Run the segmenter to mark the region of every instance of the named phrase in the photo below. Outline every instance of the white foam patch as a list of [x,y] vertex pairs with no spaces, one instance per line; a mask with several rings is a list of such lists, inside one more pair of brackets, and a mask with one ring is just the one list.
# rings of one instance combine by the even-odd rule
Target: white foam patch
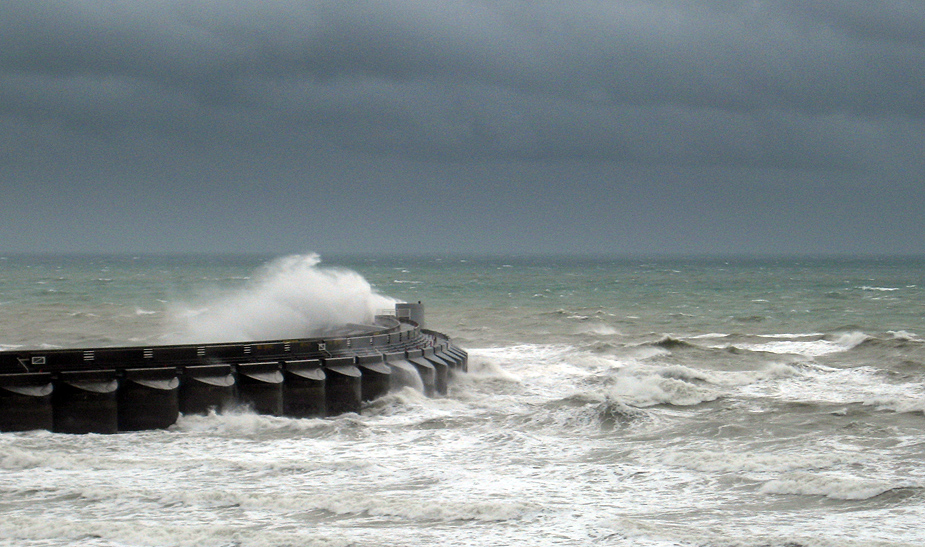
[[352,323],[370,323],[379,311],[394,308],[395,300],[378,294],[362,276],[350,270],[320,267],[320,258],[315,254],[285,257],[269,263],[258,272],[245,289],[224,296],[204,305],[188,306],[174,310],[174,316],[180,324],[178,332],[170,337],[174,343],[199,343],[280,339],[318,336],[338,327]]
[[4,447],[3,452],[0,456],[0,469],[11,470],[18,470],[29,469],[43,466],[49,463],[46,456],[24,451],[13,447]]
[[643,346],[633,349],[631,357],[637,360],[646,360],[662,356],[670,355],[670,351],[664,348],[655,346]]
[[902,330],[897,331],[888,331],[889,334],[892,335],[894,339],[899,340],[909,341],[916,342],[921,342],[924,340],[917,335],[918,334]]
[[823,496],[831,499],[848,500],[860,500],[869,499],[889,491],[895,487],[883,481],[873,480],[841,475],[795,472],[783,478],[767,481],[759,490],[767,494],[799,495],[808,496]]
[[726,333],[712,332],[698,335],[686,336],[680,338],[686,340],[714,339],[720,339],[729,337],[730,335]]
[[618,330],[608,325],[598,324],[591,325],[586,325],[578,329],[578,333],[582,334],[586,334],[604,337],[615,336],[622,334]]
[[[83,454],[52,453],[27,451],[11,446],[0,446],[0,470],[18,471],[37,469],[82,470],[93,468],[107,467],[105,456],[96,457]],[[47,432],[34,432],[41,435],[53,435]]]
[[451,503],[438,504],[431,501],[419,500],[412,497],[394,496],[375,496],[362,493],[342,493],[337,495],[328,495],[314,496],[310,502],[313,507],[340,515],[348,515],[365,514],[379,516],[400,517],[416,521],[434,521],[438,522],[471,521],[496,522],[517,519],[532,509],[529,504],[516,501],[491,501],[487,500],[474,502],[455,501]]
[[230,545],[245,547],[267,547],[283,545],[297,545],[307,547],[347,547],[356,545],[357,541],[319,532],[316,528],[275,530],[266,526],[229,525],[225,522],[206,524],[172,523],[165,518],[159,522],[141,519],[91,519],[14,516],[0,521],[0,541],[13,540],[3,545],[61,545],[156,546],[168,545],[178,547],[226,547]]
[[787,333],[765,334],[760,334],[754,335],[760,338],[779,339],[788,339],[811,338],[815,338],[819,337],[824,336],[824,333],[816,332],[811,333]]
[[834,454],[781,453],[776,454],[758,453],[745,453],[729,451],[706,451],[700,452],[685,451],[681,452],[670,452],[661,458],[665,463],[704,472],[722,472],[727,473],[750,472],[787,472],[801,470],[826,469],[838,464],[844,463],[844,457]]

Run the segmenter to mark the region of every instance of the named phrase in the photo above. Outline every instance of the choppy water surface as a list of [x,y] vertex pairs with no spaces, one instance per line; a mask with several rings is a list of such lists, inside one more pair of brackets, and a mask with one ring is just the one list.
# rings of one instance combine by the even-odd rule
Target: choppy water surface
[[470,373],[457,376],[447,398],[428,399],[409,389],[370,403],[361,414],[313,421],[259,416],[243,411],[223,415],[182,417],[169,431],[76,436],[37,432],[0,435],[0,545],[193,546],[412,545],[814,546],[925,545],[925,340],[925,262],[914,260],[818,261],[691,261],[511,259],[334,259],[326,261],[360,273],[366,281],[299,261],[260,267],[265,258],[8,257],[0,261],[0,347],[149,343],[189,334],[189,317],[205,317],[230,302],[263,308],[281,305],[297,319],[314,291],[360,294],[368,308],[383,305],[378,295],[425,302],[429,326],[447,333],[470,352]]

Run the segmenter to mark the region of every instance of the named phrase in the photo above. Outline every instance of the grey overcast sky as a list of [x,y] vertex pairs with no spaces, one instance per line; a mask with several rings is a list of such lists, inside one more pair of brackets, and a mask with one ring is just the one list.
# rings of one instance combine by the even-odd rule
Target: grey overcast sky
[[485,1],[3,0],[0,4],[0,252],[179,252],[749,254],[925,254],[925,1],[783,0]]

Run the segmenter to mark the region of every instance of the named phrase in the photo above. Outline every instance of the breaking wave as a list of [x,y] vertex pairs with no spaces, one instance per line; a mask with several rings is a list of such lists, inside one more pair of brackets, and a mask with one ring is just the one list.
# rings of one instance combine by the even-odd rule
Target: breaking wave
[[262,340],[318,336],[349,323],[370,323],[378,311],[394,307],[395,300],[377,293],[362,276],[352,270],[319,267],[321,260],[317,254],[288,256],[271,262],[259,270],[246,288],[202,305],[184,306],[174,310],[174,316],[179,325],[175,334],[169,337],[173,343],[212,342],[229,342],[249,340]]

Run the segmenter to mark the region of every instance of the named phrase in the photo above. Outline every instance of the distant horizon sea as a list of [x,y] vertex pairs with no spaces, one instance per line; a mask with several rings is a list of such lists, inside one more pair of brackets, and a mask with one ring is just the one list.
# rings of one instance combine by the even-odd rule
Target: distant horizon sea
[[409,387],[365,404],[361,413],[322,419],[297,419],[258,415],[245,408],[204,416],[182,416],[170,429],[111,435],[67,435],[41,431],[0,434],[0,546],[188,547],[532,545],[687,547],[925,546],[925,257],[677,257],[237,255],[120,255],[0,253],[0,349],[144,345],[308,336],[338,322],[364,321],[400,301],[423,301],[427,327],[447,334],[470,354],[468,373],[455,374],[446,397],[429,398]]

